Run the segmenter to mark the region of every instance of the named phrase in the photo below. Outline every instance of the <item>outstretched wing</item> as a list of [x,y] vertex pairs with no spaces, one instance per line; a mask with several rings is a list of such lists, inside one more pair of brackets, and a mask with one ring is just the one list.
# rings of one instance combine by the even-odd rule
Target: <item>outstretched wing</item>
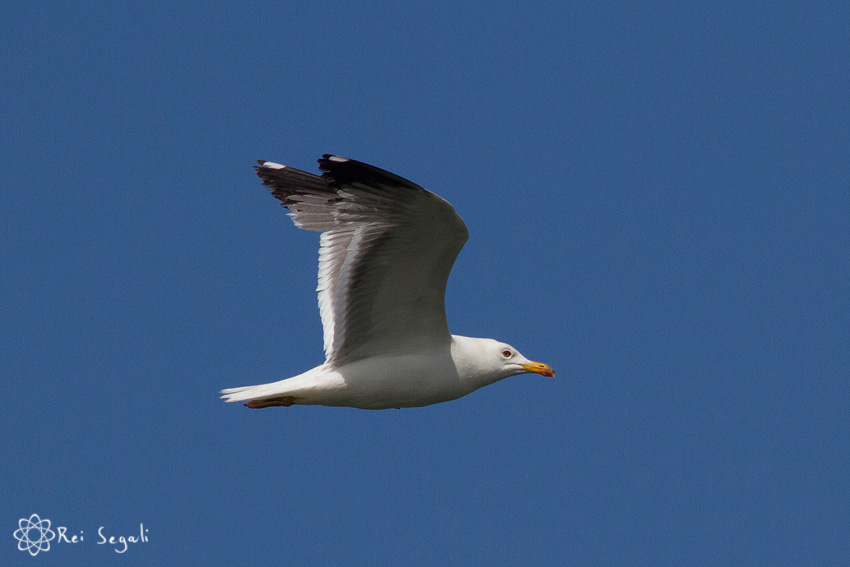
[[327,362],[336,366],[371,356],[415,351],[422,347],[451,340],[445,313],[445,288],[453,263],[468,237],[467,228],[450,204],[438,196],[399,176],[360,162],[326,154],[319,161],[322,177],[270,162],[259,162],[257,174],[289,211],[297,227],[321,232],[318,281],[319,305],[324,331],[324,346]]

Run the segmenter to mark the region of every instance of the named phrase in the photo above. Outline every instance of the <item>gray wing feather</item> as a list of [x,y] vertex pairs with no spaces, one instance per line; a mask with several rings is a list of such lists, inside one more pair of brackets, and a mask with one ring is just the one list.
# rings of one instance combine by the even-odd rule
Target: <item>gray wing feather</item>
[[450,339],[444,305],[446,284],[454,261],[468,237],[467,228],[449,203],[415,184],[393,174],[357,161],[326,155],[320,161],[321,176],[261,161],[256,173],[288,210],[297,227],[321,232],[318,281],[319,305],[324,331],[325,354],[329,364],[337,366],[366,357],[409,351]]

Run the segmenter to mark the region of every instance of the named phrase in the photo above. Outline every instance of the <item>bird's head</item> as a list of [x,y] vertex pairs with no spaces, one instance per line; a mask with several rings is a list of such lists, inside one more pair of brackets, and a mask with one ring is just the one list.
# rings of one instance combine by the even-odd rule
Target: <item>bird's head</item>
[[554,377],[555,373],[552,367],[544,363],[532,361],[528,359],[512,346],[503,342],[490,339],[460,337],[454,336],[456,343],[463,346],[459,349],[463,353],[459,358],[456,354],[456,359],[459,369],[465,366],[470,374],[476,373],[489,376],[491,382],[500,380],[515,375],[525,373],[535,373],[549,377]]
[[513,347],[504,343],[498,343],[497,348],[499,361],[506,372],[510,375],[525,373],[535,373],[549,377],[554,377],[555,373],[552,367],[544,363],[529,360],[520,353]]

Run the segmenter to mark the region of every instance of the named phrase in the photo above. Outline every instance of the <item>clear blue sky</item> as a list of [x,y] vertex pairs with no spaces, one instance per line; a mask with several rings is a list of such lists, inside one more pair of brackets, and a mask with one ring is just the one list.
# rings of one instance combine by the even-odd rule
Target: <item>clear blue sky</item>
[[[45,565],[846,565],[850,554],[850,241],[850,7],[845,3],[572,3],[218,2],[84,2],[7,4],[0,19],[0,372],[2,473],[0,488],[0,565]],[[285,378],[322,362],[321,328],[314,295],[318,237],[295,228],[250,169],[257,158],[311,170],[323,152],[341,154],[392,170],[453,202],[472,232],[450,280],[446,307],[453,333],[499,338],[557,369],[557,379],[519,375],[454,402],[422,409],[380,411],[303,407],[251,410],[219,401],[218,389]],[[55,541],[35,558],[17,549],[13,531],[33,513],[85,538],[78,545]],[[143,522],[149,539],[118,555],[96,535],[134,535]]]

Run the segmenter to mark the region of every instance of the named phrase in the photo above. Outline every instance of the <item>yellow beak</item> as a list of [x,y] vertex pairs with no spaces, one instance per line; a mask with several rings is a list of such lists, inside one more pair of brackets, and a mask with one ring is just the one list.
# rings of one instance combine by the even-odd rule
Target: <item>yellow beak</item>
[[525,370],[527,372],[533,373],[537,373],[544,376],[553,377],[556,375],[552,367],[544,363],[536,362],[532,361],[528,364],[521,365]]

